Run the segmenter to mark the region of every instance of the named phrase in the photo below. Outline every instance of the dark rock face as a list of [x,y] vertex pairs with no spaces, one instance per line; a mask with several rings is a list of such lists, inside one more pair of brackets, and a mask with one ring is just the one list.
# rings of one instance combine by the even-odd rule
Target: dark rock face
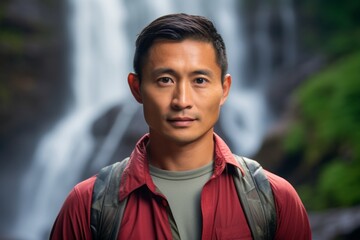
[[2,2],[0,6],[2,14],[0,18],[0,63],[1,67],[0,80],[0,154],[13,141],[17,142],[26,137],[27,132],[32,134],[45,129],[46,125],[44,121],[51,122],[65,109],[61,97],[67,88],[67,66],[65,62],[66,48],[67,43],[64,26],[64,1],[40,1],[32,0],[28,1],[22,0]]
[[62,98],[68,86],[67,73],[67,65],[65,61],[67,45],[64,20],[65,1],[19,0],[5,0],[0,3],[0,113],[0,151],[1,171],[0,178],[2,191],[7,193],[1,200],[0,235],[7,229],[14,214],[16,205],[14,201],[19,179],[12,176],[20,176],[29,163],[23,159],[29,160],[38,138],[65,108]]
[[360,206],[346,209],[337,209],[329,210],[325,212],[321,213],[310,213],[309,217],[312,228],[313,239],[359,239],[360,233],[360,228],[359,224],[360,220]]

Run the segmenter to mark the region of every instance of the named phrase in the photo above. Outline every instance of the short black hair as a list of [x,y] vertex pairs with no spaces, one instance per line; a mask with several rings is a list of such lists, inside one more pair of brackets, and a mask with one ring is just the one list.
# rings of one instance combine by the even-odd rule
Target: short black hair
[[141,80],[141,70],[143,66],[145,58],[149,50],[154,43],[154,41],[162,39],[167,40],[181,41],[187,39],[192,39],[207,42],[212,44],[215,50],[217,63],[221,69],[221,78],[223,79],[227,71],[228,65],[225,44],[222,37],[217,31],[213,23],[208,19],[202,16],[192,15],[181,13],[176,14],[170,14],[158,18],[145,27],[138,36],[136,42],[136,46],[133,63],[133,67],[135,72]]

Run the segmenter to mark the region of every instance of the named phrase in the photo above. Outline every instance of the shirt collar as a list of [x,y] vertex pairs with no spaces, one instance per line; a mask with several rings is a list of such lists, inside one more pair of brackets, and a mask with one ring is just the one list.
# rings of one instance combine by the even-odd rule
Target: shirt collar
[[[149,134],[145,134],[137,143],[132,153],[131,153],[128,165],[125,169],[122,176],[121,181],[123,184],[120,185],[119,197],[120,201],[127,197],[132,192],[136,189],[144,185],[145,185],[154,193],[156,193],[156,187],[151,178],[149,171],[149,166],[146,151],[146,146],[149,139]],[[214,168],[214,172],[212,178],[216,178],[223,172],[227,164],[232,165],[240,169],[242,175],[244,175],[244,171],[238,163],[233,155],[231,151],[226,144],[218,135],[214,133],[215,149]]]
[[235,158],[231,151],[225,142],[215,133],[214,132],[215,148],[215,156],[214,175],[215,177],[220,175],[224,170],[227,164],[233,165],[234,166],[240,169],[241,174],[244,176],[244,172],[245,173],[243,169]]

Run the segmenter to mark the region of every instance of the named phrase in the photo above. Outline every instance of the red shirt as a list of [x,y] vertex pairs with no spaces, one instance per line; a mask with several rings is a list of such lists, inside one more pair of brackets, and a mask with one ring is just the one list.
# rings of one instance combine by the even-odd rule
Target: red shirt
[[[149,135],[145,135],[137,144],[130,158],[129,163],[123,174],[119,194],[120,200],[127,197],[128,201],[121,224],[118,239],[172,239],[172,235],[168,212],[169,208],[166,198],[158,193],[150,175],[146,155],[146,144]],[[228,171],[228,165],[233,165],[243,171],[234,158],[230,150],[220,137],[214,134],[215,146],[214,174],[203,188],[201,195],[202,229],[202,239],[206,240],[213,239],[245,239],[251,239],[251,233],[241,206],[233,180],[232,171]],[[277,229],[275,239],[298,240],[311,239],[311,231],[306,211],[294,188],[285,180],[269,172],[265,172],[268,178],[274,194],[277,217]],[[90,212],[93,186],[96,177],[94,176],[75,186],[68,196],[54,224],[50,239],[91,239],[90,220]]]

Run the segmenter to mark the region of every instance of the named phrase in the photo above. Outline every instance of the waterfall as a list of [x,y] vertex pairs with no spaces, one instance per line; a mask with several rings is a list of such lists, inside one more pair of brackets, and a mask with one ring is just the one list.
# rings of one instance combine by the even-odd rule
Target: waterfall
[[[72,66],[71,76],[72,90],[71,96],[64,96],[71,99],[68,111],[40,141],[29,169],[23,180],[21,191],[21,204],[18,215],[18,220],[12,233],[15,238],[26,239],[46,239],[58,211],[67,194],[74,185],[81,180],[84,169],[90,164],[93,170],[108,164],[119,143],[130,126],[139,107],[134,101],[129,101],[129,92],[126,80],[127,74],[131,69],[134,40],[142,27],[160,15],[177,12],[203,15],[213,20],[224,38],[228,50],[229,70],[233,78],[233,85],[228,102],[223,108],[220,125],[227,137],[235,148],[234,151],[248,156],[256,151],[267,126],[264,121],[268,120],[263,88],[266,84],[266,71],[270,71],[270,57],[265,54],[271,47],[264,33],[267,29],[263,29],[259,36],[259,50],[264,51],[264,61],[259,68],[258,84],[251,89],[244,89],[242,82],[245,77],[242,73],[246,46],[239,10],[241,6],[237,0],[198,1],[188,0],[176,1],[152,0],[126,1],[122,0],[68,0],[70,10],[68,27],[72,44],[72,54],[69,60]],[[92,124],[112,107],[117,105],[122,106],[108,135],[95,155],[92,155],[95,147],[95,142],[91,132]],[[266,24],[266,15],[258,14],[264,18],[259,24]]]
[[[22,189],[22,199],[26,199],[20,209],[19,220],[15,229],[17,237],[27,239],[41,239],[47,234],[64,199],[71,188],[79,179],[89,159],[94,147],[94,141],[91,135],[91,128],[94,121],[112,106],[123,103],[127,96],[126,74],[129,68],[128,63],[128,43],[124,33],[126,13],[124,6],[120,6],[121,2],[116,0],[69,0],[69,6],[71,10],[69,28],[72,43],[73,53],[70,60],[73,67],[71,80],[73,92],[73,100],[66,114],[40,141],[30,168],[23,182]],[[115,140],[120,140],[136,108],[130,103],[124,105],[121,114],[123,118],[118,118],[111,132],[116,133]],[[105,148],[109,149],[109,139],[105,144]],[[97,159],[104,157],[101,151]]]
[[[295,65],[296,58],[295,35],[295,18],[291,0],[280,0],[276,1],[261,1],[258,3],[254,13],[254,36],[249,38],[248,42],[240,37],[244,37],[244,33],[237,36],[230,43],[230,52],[240,47],[237,45],[242,39],[244,42],[242,48],[246,49],[240,53],[241,59],[234,60],[231,55],[229,60],[239,64],[237,68],[230,66],[230,72],[239,69],[234,78],[231,93],[226,104],[224,105],[220,124],[226,136],[230,141],[232,150],[240,155],[251,156],[259,149],[263,139],[268,129],[274,121],[274,117],[269,109],[266,97],[266,93],[272,82],[274,75],[274,67],[280,68],[291,67]],[[270,36],[270,31],[273,15],[279,16],[279,27],[283,29],[280,53],[282,57],[280,65],[275,67],[274,60],[274,43]],[[255,69],[253,73],[249,75],[244,74],[245,61],[244,56],[253,55],[257,61],[256,66],[249,66]],[[239,32],[240,26],[237,26]]]

